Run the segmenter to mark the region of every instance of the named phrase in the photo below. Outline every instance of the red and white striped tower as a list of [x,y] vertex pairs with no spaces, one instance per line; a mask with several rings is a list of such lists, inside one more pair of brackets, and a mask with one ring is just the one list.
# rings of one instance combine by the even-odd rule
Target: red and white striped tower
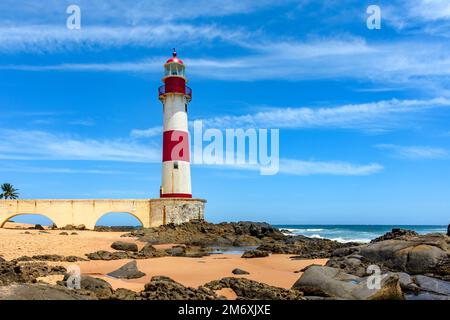
[[164,123],[163,128],[163,159],[162,182],[160,193],[160,198],[192,198],[190,170],[190,160],[187,111],[189,103],[192,97],[192,92],[190,88],[186,86],[187,80],[185,73],[185,66],[182,60],[178,58],[174,48],[173,55],[164,65],[165,74],[163,78],[164,85],[159,88],[159,98],[163,104]]

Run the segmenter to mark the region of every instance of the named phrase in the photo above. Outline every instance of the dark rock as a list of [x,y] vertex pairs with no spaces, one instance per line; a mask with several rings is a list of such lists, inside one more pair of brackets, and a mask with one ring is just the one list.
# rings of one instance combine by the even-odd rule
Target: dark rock
[[450,225],[449,223],[447,230],[447,236],[450,236]]
[[94,229],[94,231],[101,232],[132,232],[130,231],[136,232],[142,229],[142,227],[126,226],[95,226]]
[[102,250],[100,250],[95,252],[87,254],[88,259],[93,260],[112,260],[112,257],[110,252]]
[[215,292],[207,288],[201,287],[197,289],[186,287],[179,283],[167,277],[163,276],[154,276],[150,282],[146,284],[144,290],[139,294],[143,299],[156,300],[215,300],[218,298]]
[[121,241],[114,241],[116,242],[112,243],[111,247],[116,250],[127,251],[137,252],[138,251],[138,247],[136,243],[125,242]]
[[95,294],[95,296],[99,299],[109,299],[112,295],[113,294],[113,290],[110,284],[106,281],[101,279],[88,276],[81,276],[81,280],[80,283],[81,285],[81,289],[89,291]]
[[110,273],[108,273],[108,277],[109,276],[120,279],[136,279],[145,276],[145,273],[142,272],[138,270],[136,261],[134,260],[124,265],[118,269]]
[[45,230],[43,226],[39,224],[36,224],[33,228],[33,229],[38,230]]
[[27,257],[22,257],[22,261],[28,261],[34,260],[43,261],[65,262],[67,262],[87,261],[87,260],[80,257],[73,256],[69,256],[65,257],[66,256],[48,254],[46,255],[38,255],[32,256],[30,260],[26,260],[29,258]]
[[251,246],[255,246],[260,245],[262,241],[256,237],[247,235],[240,235],[234,240],[233,245],[234,246],[238,247]]
[[302,236],[287,237],[284,241],[269,241],[264,243],[256,249],[272,252],[276,254],[290,254],[297,255],[292,259],[309,259],[326,258],[330,257],[335,250],[349,247],[353,247],[360,244],[352,243],[339,243],[339,242],[326,239],[321,239],[309,238]]
[[46,284],[16,284],[18,283],[5,286],[0,286],[0,300],[86,300],[90,298],[85,296],[79,294],[75,291],[59,286],[54,286]]
[[50,266],[44,263],[40,262],[31,262],[23,264],[17,260],[12,261],[7,261],[0,263],[0,286],[4,285],[8,285],[14,283],[35,283],[37,278],[46,276],[50,275],[63,274],[67,271],[63,266]]
[[418,233],[414,231],[410,230],[397,228],[393,228],[392,231],[387,233],[382,236],[379,237],[372,240],[371,243],[388,240],[397,239],[403,240],[412,238],[413,237],[418,236]]
[[50,232],[41,230],[40,232],[39,230],[39,234],[50,234]]
[[205,247],[212,246],[233,246],[234,243],[245,245],[256,245],[259,239],[268,238],[280,240],[287,238],[282,232],[266,223],[241,222],[235,223],[225,223],[213,224],[203,221],[191,221],[191,222],[178,225],[171,224],[163,225],[159,227],[133,231],[127,236],[137,237],[141,240],[154,244],[169,243],[175,243]]
[[166,253],[171,256],[185,256],[186,254],[186,248],[183,246],[175,246],[171,248],[166,250]]
[[74,232],[72,232],[71,235],[78,235],[78,233]]
[[296,290],[290,290],[276,287],[244,278],[237,278],[229,277],[207,283],[204,287],[213,290],[220,290],[226,288],[230,288],[235,292],[239,299],[266,300],[303,300],[303,294]]
[[23,234],[32,234],[28,231],[24,231],[26,232],[23,232]]
[[245,275],[250,274],[250,273],[244,270],[237,268],[233,270],[232,269],[232,273],[236,275]]
[[414,277],[415,283],[419,286],[421,291],[425,291],[429,292],[433,294],[437,294],[446,296],[450,299],[450,282],[444,281],[437,279],[421,275],[418,275]]
[[62,232],[58,234],[61,235],[67,236],[70,235],[66,232]]
[[7,261],[2,257],[0,257],[0,263],[5,262]]
[[[449,260],[449,254],[448,245],[443,237],[447,237],[444,235],[427,235],[425,236],[418,236],[409,240],[386,240],[373,243],[361,248],[360,254],[369,261],[376,264],[381,264],[393,271],[402,271],[411,274],[418,274],[433,273],[439,265],[445,265]],[[446,272],[445,268],[440,272]]]
[[450,300],[450,297],[437,294],[435,294],[428,292],[424,291],[426,292],[421,292],[417,294],[411,293],[405,295],[405,300]]
[[155,248],[150,244],[146,244],[139,252],[138,257],[141,258],[152,258],[165,256],[168,254],[163,250],[158,250]]
[[247,250],[249,251],[245,251],[243,255],[240,257],[245,258],[256,258],[265,257],[269,256],[269,252],[268,251],[258,250]]
[[118,288],[117,291],[116,289],[110,299],[113,300],[138,300],[139,298],[139,294],[131,290],[126,289],[122,288]]
[[394,300],[403,299],[403,295],[400,287],[398,275],[392,274],[387,275],[381,280],[380,289],[369,289],[368,284],[368,278],[362,278],[345,273],[338,269],[334,268],[318,266],[312,266],[306,270],[293,286],[293,289],[300,290],[306,295],[332,297],[340,299],[359,300]]
[[81,225],[78,225],[74,228],[77,230],[81,230],[79,231],[83,230],[86,230],[86,226],[83,224],[79,224]]

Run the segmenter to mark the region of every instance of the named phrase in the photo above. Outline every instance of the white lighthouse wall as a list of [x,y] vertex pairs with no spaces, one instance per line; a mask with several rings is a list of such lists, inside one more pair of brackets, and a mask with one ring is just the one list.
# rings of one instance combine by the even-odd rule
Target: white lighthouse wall
[[178,130],[183,131],[188,131],[188,125],[187,112],[185,112],[185,96],[178,94],[167,94],[163,102],[164,104],[164,131]]
[[[192,194],[191,188],[190,163],[185,161],[165,161],[163,164],[163,175],[162,180],[163,194],[179,193],[186,194]],[[174,162],[178,162],[178,169],[174,168]]]

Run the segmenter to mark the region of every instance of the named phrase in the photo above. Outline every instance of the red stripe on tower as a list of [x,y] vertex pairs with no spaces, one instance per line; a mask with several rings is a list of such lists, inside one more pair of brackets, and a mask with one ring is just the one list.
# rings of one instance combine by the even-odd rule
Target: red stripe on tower
[[189,162],[190,160],[189,143],[188,132],[175,130],[171,130],[163,132],[163,161],[169,161],[176,160]]

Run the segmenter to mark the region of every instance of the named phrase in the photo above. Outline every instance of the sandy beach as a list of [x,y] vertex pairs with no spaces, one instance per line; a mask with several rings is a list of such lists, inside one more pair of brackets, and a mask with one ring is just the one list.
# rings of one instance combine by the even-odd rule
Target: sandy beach
[[[239,254],[215,254],[201,258],[167,257],[137,260],[138,268],[147,275],[139,279],[129,280],[120,280],[105,275],[118,268],[131,260],[95,261],[76,262],[83,274],[98,277],[108,281],[115,288],[125,288],[137,291],[142,290],[151,277],[157,275],[167,276],[186,286],[197,287],[210,281],[232,276],[237,277],[244,277],[274,286],[285,288],[290,288],[301,275],[298,271],[311,264],[325,264],[327,259],[293,260],[289,258],[293,255],[275,254],[264,258],[242,259]],[[60,235],[61,230],[48,230],[44,233],[34,230],[15,229],[16,226],[23,227],[27,226],[9,223],[5,229],[0,229],[0,253],[5,259],[9,260],[23,256],[30,256],[42,254],[74,255],[85,258],[85,254],[100,250],[112,251],[111,243],[118,240],[136,243],[140,249],[145,243],[132,238],[122,238],[123,232],[76,231],[77,235],[69,235],[73,232],[68,230],[69,236]],[[232,274],[232,270],[238,268],[248,271],[250,275],[238,276]],[[53,276],[47,279],[41,279],[50,283],[58,281],[61,276]],[[74,263],[60,262],[51,262],[55,264],[67,266]],[[166,248],[172,245],[157,245],[156,248]],[[229,293],[225,295],[232,297]]]

